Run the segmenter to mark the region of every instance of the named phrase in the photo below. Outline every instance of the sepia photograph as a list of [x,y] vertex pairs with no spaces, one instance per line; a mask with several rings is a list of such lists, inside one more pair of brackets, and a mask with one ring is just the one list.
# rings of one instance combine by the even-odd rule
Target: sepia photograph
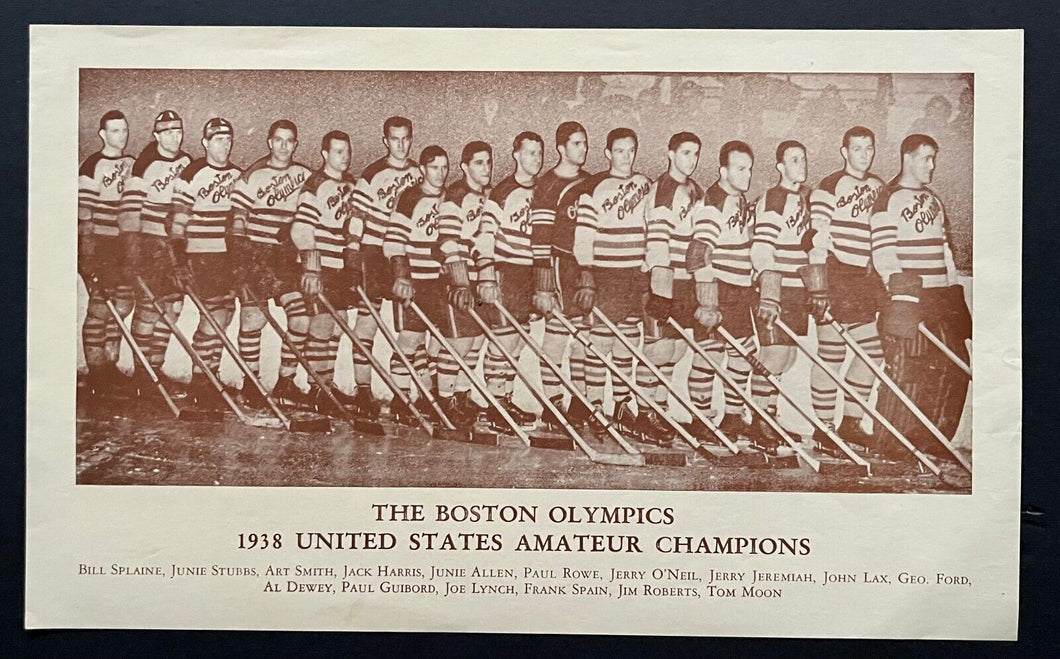
[[973,155],[976,79],[973,73],[615,72],[80,68],[77,166],[77,365],[76,482],[80,485],[330,486],[972,494],[972,410]]

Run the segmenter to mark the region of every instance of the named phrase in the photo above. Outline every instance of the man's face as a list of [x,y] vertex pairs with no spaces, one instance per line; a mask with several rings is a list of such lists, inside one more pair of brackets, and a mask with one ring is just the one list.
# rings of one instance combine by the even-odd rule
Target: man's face
[[618,174],[622,176],[629,176],[632,171],[636,153],[637,146],[636,141],[632,138],[621,138],[613,141],[611,149],[605,151],[605,155],[611,163],[612,169]]
[[679,145],[676,150],[669,152],[670,161],[677,170],[686,177],[690,177],[698,166],[700,146],[693,142],[684,142]]
[[350,164],[351,156],[351,148],[349,143],[344,140],[331,139],[328,151],[322,151],[322,155],[328,168],[340,172],[345,172]]
[[227,163],[232,148],[233,138],[231,134],[227,133],[216,134],[208,140],[204,139],[203,143],[210,160],[217,163]]
[[807,178],[808,163],[805,151],[800,147],[790,147],[784,151],[782,158],[782,162],[777,163],[778,170],[787,180],[797,184],[801,184],[805,182]]
[[579,132],[572,134],[566,144],[559,148],[562,157],[571,164],[582,166],[586,160],[588,149],[588,143],[585,133]]
[[536,176],[540,171],[543,165],[542,148],[542,144],[533,140],[523,140],[518,150],[513,155],[520,168],[530,176]]
[[872,138],[867,136],[850,138],[849,146],[841,148],[841,153],[848,164],[850,169],[857,173],[862,174],[869,171],[874,160],[875,148]]
[[721,168],[721,175],[726,181],[730,187],[740,192],[746,192],[749,190],[752,172],[753,160],[749,154],[741,152],[731,152],[728,157],[728,165]]
[[429,186],[438,189],[443,187],[448,176],[449,167],[447,158],[443,156],[437,156],[428,163],[420,166],[425,180]]
[[489,186],[492,174],[492,159],[490,154],[485,151],[481,151],[474,154],[468,163],[462,164],[462,168],[468,178],[479,187],[484,188]]
[[161,149],[167,153],[172,154],[176,154],[179,150],[182,144],[184,134],[182,128],[169,128],[160,132],[155,132],[154,136]]
[[395,160],[403,160],[407,159],[412,143],[411,130],[406,127],[402,126],[400,127],[391,127],[388,133],[383,140],[390,157]]
[[129,133],[128,124],[125,119],[111,119],[105,123],[104,128],[100,129],[99,133],[106,146],[123,152],[127,144]]
[[920,185],[929,185],[932,181],[935,164],[936,153],[935,149],[927,145],[922,145],[914,152],[907,154],[903,157],[903,170],[909,172]]
[[286,128],[279,128],[274,132],[272,137],[268,141],[268,146],[271,156],[280,163],[286,165],[290,162],[297,147],[298,142],[293,131]]

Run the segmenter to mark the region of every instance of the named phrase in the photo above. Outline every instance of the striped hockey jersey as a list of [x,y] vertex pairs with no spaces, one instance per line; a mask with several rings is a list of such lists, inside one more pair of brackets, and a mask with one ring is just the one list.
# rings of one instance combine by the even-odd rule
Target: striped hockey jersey
[[[178,177],[173,194],[173,234],[187,236],[187,253],[221,253],[227,251],[226,239],[227,218],[231,208],[231,191],[241,172],[240,168],[230,163],[222,167],[213,167],[205,157],[191,162]],[[178,214],[185,216],[183,220]]]
[[[530,212],[531,230],[531,247],[534,263],[540,267],[551,267],[551,262],[555,240],[553,238],[554,227],[561,203],[571,192],[576,185],[588,177],[588,173],[580,169],[573,178],[560,177],[553,168],[536,181]],[[569,218],[573,223],[576,208],[576,198],[564,206],[562,213],[570,213]]]
[[935,193],[927,188],[911,189],[893,183],[883,187],[872,209],[871,226],[872,263],[886,284],[892,274],[903,272],[921,276],[924,288],[946,287],[957,283],[956,271],[948,239],[948,224],[943,205]]
[[528,266],[533,265],[532,232],[532,206],[535,194],[535,186],[524,186],[517,181],[514,175],[510,175],[499,183],[491,192],[483,213],[479,240],[476,241],[476,249],[483,259],[490,261],[501,261],[511,265]]
[[283,169],[272,168],[268,163],[269,156],[264,156],[244,171],[235,184],[232,193],[232,207],[235,216],[243,221],[246,234],[252,242],[270,245],[279,245],[285,242],[291,222],[300,203],[300,193],[311,172],[305,165],[294,163]]
[[121,217],[129,217],[129,223],[133,226],[139,225],[141,233],[161,237],[167,237],[169,227],[173,193],[177,179],[191,161],[191,157],[182,151],[172,158],[165,157],[158,151],[157,143],[153,142],[145,147],[134,163],[121,200]]
[[88,157],[81,165],[78,174],[78,233],[92,233],[98,236],[115,237],[119,235],[118,219],[120,206],[127,179],[131,172],[134,160],[132,156],[124,155],[113,157],[104,156],[100,151]]
[[462,258],[473,268],[478,255],[473,253],[475,242],[480,233],[486,204],[490,190],[474,191],[465,178],[452,184],[447,188],[439,205],[437,228],[437,241],[441,256],[445,262]]
[[306,180],[299,195],[293,223],[305,224],[313,229],[315,248],[321,252],[321,264],[323,268],[340,269],[344,267],[344,249],[359,249],[362,221],[356,216],[355,183],[353,177],[344,173],[342,180],[333,178],[322,170],[317,170]]
[[817,232],[809,259],[814,263],[824,263],[829,252],[833,253],[836,259],[845,264],[862,268],[866,268],[870,260],[871,246],[869,221],[873,205],[884,183],[878,176],[869,173],[863,178],[855,177],[842,169],[824,178],[810,196],[811,227]]
[[[613,269],[640,268],[644,265],[647,196],[652,184],[645,176],[635,173],[625,178],[612,176],[608,171],[594,176],[579,186],[571,252],[580,266]],[[564,218],[557,217],[556,239],[562,240],[568,233],[557,226]]]
[[751,233],[754,221],[754,206],[748,203],[743,194],[730,195],[716,181],[693,208],[693,239],[702,241],[713,249],[707,268],[695,273],[697,281],[717,279],[733,285],[746,287],[751,285],[751,264],[750,257]]
[[810,229],[811,221],[809,196],[810,190],[802,185],[798,191],[790,190],[778,184],[766,192],[756,204],[755,219],[752,231],[752,243],[750,253],[752,267],[757,274],[767,270],[780,272],[783,276],[782,286],[803,289],[803,282],[796,269],[809,263],[808,254],[802,246],[803,235]]
[[645,265],[649,271],[657,266],[673,268],[675,280],[687,280],[692,278],[685,265],[685,257],[693,232],[692,208],[704,193],[700,185],[690,178],[679,184],[667,171],[653,183],[648,195],[647,210],[647,228]]
[[391,216],[402,193],[422,182],[422,175],[415,161],[409,159],[403,167],[397,168],[390,166],[385,156],[366,167],[356,185],[356,202],[357,213],[364,225],[362,243],[366,246],[378,246],[382,244]]
[[408,257],[411,275],[414,280],[433,280],[439,278],[441,266],[436,256],[439,207],[443,198],[443,190],[433,194],[425,191],[422,185],[417,185],[401,194],[388,224],[385,238],[382,245],[383,253],[388,259],[398,255],[404,255]]

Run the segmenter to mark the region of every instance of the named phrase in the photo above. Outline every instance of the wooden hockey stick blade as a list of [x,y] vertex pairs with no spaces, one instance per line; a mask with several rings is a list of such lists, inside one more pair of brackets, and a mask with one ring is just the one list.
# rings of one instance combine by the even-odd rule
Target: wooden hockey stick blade
[[449,429],[439,425],[434,430],[432,436],[435,439],[450,441],[464,442],[467,443],[471,441],[471,431],[467,428],[459,428]]
[[654,451],[650,452],[640,452],[644,459],[644,464],[651,466],[669,466],[684,467],[688,465],[687,454],[675,451]]
[[205,410],[188,407],[182,408],[178,419],[182,421],[191,422],[220,422],[224,420],[224,410]]
[[538,448],[571,451],[575,450],[575,443],[568,435],[550,434],[530,434],[530,446],[533,448]]
[[364,434],[376,436],[385,436],[385,430],[380,422],[353,416],[353,426],[356,431]]
[[498,446],[500,443],[500,435],[493,431],[484,429],[472,428],[470,435],[470,442],[474,444],[488,446]]
[[331,420],[325,417],[296,418],[290,418],[290,425],[289,429],[291,432],[310,433],[327,433],[332,431]]
[[616,466],[645,466],[644,454],[640,453],[635,454],[621,453],[604,453],[591,450],[586,452],[587,457],[594,463],[604,464]]

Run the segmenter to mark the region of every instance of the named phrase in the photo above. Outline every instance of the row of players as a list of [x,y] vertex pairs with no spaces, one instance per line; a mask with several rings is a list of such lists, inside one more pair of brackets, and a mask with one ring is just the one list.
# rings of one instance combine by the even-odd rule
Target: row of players
[[[381,405],[371,394],[372,368],[364,354],[353,352],[355,392],[346,395],[332,383],[340,333],[333,317],[318,307],[321,292],[340,310],[359,309],[353,331],[370,347],[379,329],[364,300],[379,308],[385,297],[394,301],[397,341],[407,360],[392,358],[389,371],[399,386],[411,392],[411,377],[429,378],[445,415],[468,423],[479,415],[455,359],[477,360],[484,341],[468,310],[479,309],[509,352],[519,351],[520,335],[493,312],[500,301],[524,327],[537,315],[547,318],[543,352],[556,362],[569,353],[570,378],[592,404],[602,405],[607,371],[596,350],[632,375],[633,354],[597,321],[593,309],[612,320],[658,369],[635,368],[636,391],[614,379],[612,417],[654,443],[669,445],[673,429],[636,396],[651,396],[664,407],[669,393],[652,371],[671,377],[687,346],[669,321],[691,330],[708,358],[695,354],[687,385],[691,401],[709,411],[717,368],[739,387],[749,384],[756,404],[775,416],[778,393],[764,371],[780,376],[795,362],[795,342],[776,321],[805,337],[811,315],[817,322],[818,357],[838,372],[846,357],[845,331],[876,362],[885,358],[891,376],[948,438],[957,430],[968,381],[916,331],[921,320],[964,360],[972,326],[952,258],[943,203],[929,188],[939,146],[927,135],[910,135],[901,144],[901,171],[888,184],[871,172],[876,140],[869,128],[853,127],[842,138],[843,167],[808,190],[806,147],[784,140],[775,151],[777,182],[755,204],[747,201],[755,155],[744,141],[727,142],[719,150],[717,179],[705,190],[692,178],[700,162],[701,140],[691,132],[675,133],[668,145],[669,169],[654,181],[634,171],[638,135],[627,127],[612,130],[605,140],[608,169],[593,175],[583,170],[589,147],[585,128],[566,121],[555,130],[556,165],[542,175],[545,141],[533,131],[518,134],[512,144],[515,173],[492,186],[493,150],[486,142],[472,141],[461,150],[461,179],[446,187],[451,159],[441,146],[428,146],[412,161],[412,123],[393,116],[382,125],[386,154],[355,179],[348,171],[353,148],[347,134],[334,130],[323,137],[316,171],[294,161],[299,130],[288,120],[274,121],[267,134],[268,153],[245,170],[229,162],[234,128],[226,119],[212,118],[203,128],[204,157],[194,160],[181,150],[184,124],[176,111],[160,112],[153,124],[154,139],[136,159],[124,154],[129,128],[123,113],[111,110],[99,120],[103,149],[83,162],[79,174],[79,270],[91,296],[83,334],[89,390],[103,393],[131,383],[116,367],[121,334],[105,303],[110,299],[123,317],[134,310],[132,334],[152,365],[161,366],[170,338],[169,326],[135,283],[137,276],[176,315],[189,288],[197,292],[221,328],[232,322],[235,295],[242,298],[237,349],[256,372],[268,301],[273,300],[286,312],[291,347],[284,345],[274,396],[286,404],[328,409],[331,398],[314,386],[305,394],[294,383],[297,349],[330,385],[334,397],[360,415],[377,416]],[[745,419],[743,399],[728,385],[720,428],[731,437],[747,437],[770,451],[782,443],[769,424]],[[486,384],[512,417],[528,425],[536,418],[511,403],[515,372],[491,343],[484,354]],[[886,431],[864,432],[861,407],[847,399],[837,431],[847,442],[892,454],[905,452]],[[837,386],[819,367],[811,375],[813,411],[830,427],[836,421]],[[882,390],[876,405],[920,447],[930,451],[930,440],[888,390]],[[207,368],[217,372],[223,346],[211,323],[202,318],[191,342]],[[847,385],[867,399],[875,381],[870,365],[855,359],[845,375]],[[564,409],[570,422],[602,435],[598,418],[575,399]],[[412,299],[449,340],[457,356],[426,340],[427,324],[407,307]],[[187,394],[203,404],[216,403],[217,396],[196,365]],[[571,339],[553,312],[561,309],[591,340],[592,350]],[[542,367],[542,392],[559,406],[564,390],[558,377]],[[254,387],[244,386],[242,397],[250,406],[263,404]],[[723,323],[740,345],[726,345],[715,331]],[[390,409],[399,420],[410,418],[396,398]],[[710,431],[693,422],[692,434],[710,441]]]

